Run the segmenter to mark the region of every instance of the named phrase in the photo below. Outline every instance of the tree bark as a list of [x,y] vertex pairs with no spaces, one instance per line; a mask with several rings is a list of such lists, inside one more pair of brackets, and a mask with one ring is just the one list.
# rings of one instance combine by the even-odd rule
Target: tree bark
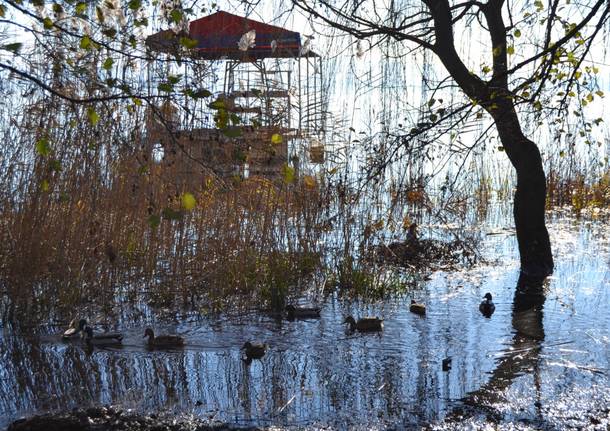
[[539,149],[536,144],[527,138],[522,132],[516,112],[511,106],[493,114],[500,139],[510,160],[516,171],[517,179],[517,187],[514,197],[514,206],[513,211],[519,249],[522,273],[528,276],[544,278],[553,272],[554,266],[549,236],[545,223],[546,185],[546,179]]

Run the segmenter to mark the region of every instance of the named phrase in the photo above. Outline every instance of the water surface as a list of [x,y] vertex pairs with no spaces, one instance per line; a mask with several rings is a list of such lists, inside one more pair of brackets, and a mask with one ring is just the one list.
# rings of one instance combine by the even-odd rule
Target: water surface
[[[610,232],[603,223],[580,221],[565,214],[556,216],[549,226],[556,258],[556,272],[544,285],[545,298],[530,307],[515,294],[518,280],[518,261],[515,238],[508,225],[492,228],[482,247],[488,262],[460,272],[437,272],[411,295],[370,304],[351,302],[333,297],[324,304],[321,320],[280,322],[255,312],[241,317],[202,318],[194,315],[172,322],[153,322],[147,316],[125,328],[126,338],[122,349],[86,349],[78,343],[64,343],[49,329],[30,334],[3,331],[0,342],[0,428],[19,416],[99,404],[114,404],[144,412],[161,410],[221,420],[240,425],[268,425],[365,429],[406,428],[428,424],[449,429],[494,423],[533,429],[576,427],[607,428],[610,402],[610,331],[609,290]],[[179,351],[148,351],[141,336],[146,325],[153,325],[158,332],[183,333],[188,345]],[[356,316],[377,315],[386,319],[383,334],[348,334],[341,322],[347,313]],[[239,349],[246,339],[268,342],[270,349],[263,359],[246,365]],[[490,319],[481,316],[477,307],[486,291],[493,293],[496,311]],[[411,297],[427,302],[426,318],[407,312]],[[451,370],[443,371],[442,360],[451,359]]]

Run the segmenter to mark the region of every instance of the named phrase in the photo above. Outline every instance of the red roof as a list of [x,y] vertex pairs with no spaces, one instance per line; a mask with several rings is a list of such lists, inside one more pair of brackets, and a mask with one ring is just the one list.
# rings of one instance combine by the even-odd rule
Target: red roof
[[[300,34],[280,27],[267,24],[221,11],[213,14],[190,22],[189,27],[189,37],[197,41],[198,45],[194,49],[197,57],[213,60],[222,58],[244,60],[252,60],[262,58],[295,58],[300,56],[301,46],[301,39]],[[250,30],[256,30],[255,46],[245,51],[238,49],[238,43],[241,37]],[[149,36],[150,41],[158,40],[163,32]],[[316,54],[310,51],[303,56],[316,56]],[[156,49],[162,50],[157,45]],[[271,47],[275,44],[275,50]],[[167,41],[168,46],[172,43]]]

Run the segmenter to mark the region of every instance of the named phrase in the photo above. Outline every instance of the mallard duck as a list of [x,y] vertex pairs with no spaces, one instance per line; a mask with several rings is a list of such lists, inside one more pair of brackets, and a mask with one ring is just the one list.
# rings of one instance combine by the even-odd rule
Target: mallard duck
[[62,334],[62,338],[67,340],[76,338],[84,329],[88,322],[84,319],[80,319],[77,326],[75,318],[70,323],[69,328]]
[[442,369],[445,373],[446,372],[450,371],[452,364],[452,359],[449,357],[442,359]]
[[94,345],[107,346],[118,345],[122,344],[123,335],[120,333],[110,333],[94,334],[92,327],[86,326],[83,333],[85,342],[89,345]]
[[357,330],[361,332],[368,332],[379,331],[383,330],[383,319],[375,317],[370,317],[362,318],[357,321],[351,316],[345,317],[344,324],[348,323],[351,331]]
[[421,303],[417,303],[415,300],[411,300],[411,303],[409,309],[410,312],[420,315],[425,315],[426,313],[426,308],[425,304]]
[[484,295],[484,299],[479,306],[479,309],[482,314],[486,317],[491,317],[491,316],[495,310],[495,306],[492,301],[492,296],[489,292]]
[[146,328],[143,338],[148,337],[148,346],[156,348],[167,348],[180,347],[184,346],[184,340],[182,337],[174,335],[164,335],[156,336],[151,328]]
[[287,305],[285,308],[287,315],[288,319],[292,320],[296,319],[319,318],[321,309],[316,307],[309,308],[303,307],[296,307],[293,305]]
[[263,357],[268,347],[265,343],[253,343],[249,342],[245,342],[241,349],[244,351],[244,358],[247,362],[251,362],[254,359],[259,359]]

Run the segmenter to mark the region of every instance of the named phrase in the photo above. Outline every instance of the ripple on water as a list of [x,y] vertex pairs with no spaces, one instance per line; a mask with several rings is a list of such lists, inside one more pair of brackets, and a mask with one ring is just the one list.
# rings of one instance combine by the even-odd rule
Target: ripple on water
[[[180,333],[187,339],[187,347],[172,351],[150,351],[144,346],[142,327],[126,328],[123,348],[88,350],[78,343],[61,343],[55,335],[32,336],[2,333],[0,355],[0,427],[24,414],[107,402],[138,410],[169,410],[246,425],[296,425],[319,429],[330,427],[357,429],[407,428],[430,423],[437,429],[554,429],[608,425],[610,350],[609,274],[610,237],[604,225],[557,218],[549,226],[556,257],[556,271],[545,284],[546,300],[542,307],[513,312],[518,264],[515,239],[511,233],[486,236],[487,263],[460,272],[439,272],[413,296],[428,305],[425,318],[407,311],[411,296],[371,304],[351,303],[331,297],[324,306],[320,320],[280,322],[255,313],[239,318],[190,318],[173,325],[155,325],[158,333]],[[348,334],[342,322],[348,313],[358,317],[376,315],[386,319],[383,334]],[[240,348],[246,340],[266,342],[271,347],[262,360],[245,364]],[[484,318],[477,309],[484,293],[491,292],[497,309],[491,318]],[[442,362],[450,358],[451,370],[443,371]]]

